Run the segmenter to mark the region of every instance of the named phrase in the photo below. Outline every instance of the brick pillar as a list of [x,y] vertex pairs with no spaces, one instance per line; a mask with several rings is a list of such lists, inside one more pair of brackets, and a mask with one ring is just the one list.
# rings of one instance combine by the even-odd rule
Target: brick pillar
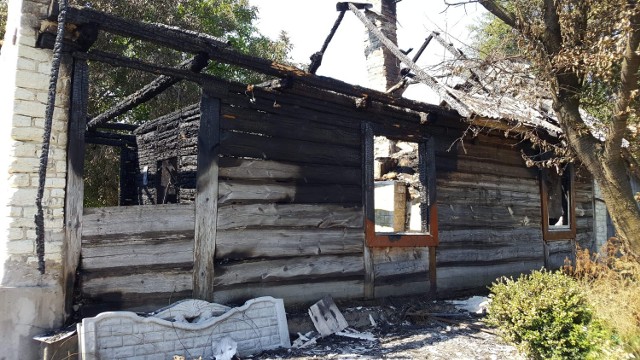
[[[400,63],[392,53],[372,34],[367,31],[365,42],[365,54],[368,73],[368,86],[376,90],[385,91],[400,81]],[[396,28],[396,0],[372,0],[373,8],[365,12],[367,16],[382,32],[385,36],[395,43],[397,43]]]
[[7,29],[0,55],[0,124],[0,228],[0,316],[0,359],[31,359],[37,357],[38,345],[31,337],[62,325],[64,313],[64,301],[61,284],[62,247],[64,236],[64,212],[66,173],[67,123],[70,83],[68,62],[61,67],[52,132],[46,186],[43,202],[45,213],[45,232],[46,272],[43,276],[37,269],[37,257],[35,249],[35,203],[38,181],[39,156],[41,152],[45,111],[52,56],[52,51],[34,47],[41,19],[46,18],[49,0],[8,0]]

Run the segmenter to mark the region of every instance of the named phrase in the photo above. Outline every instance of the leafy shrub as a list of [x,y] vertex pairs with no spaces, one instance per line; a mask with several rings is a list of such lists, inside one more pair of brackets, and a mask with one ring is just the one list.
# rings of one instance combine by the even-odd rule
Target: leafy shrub
[[488,323],[497,327],[507,341],[514,343],[524,353],[535,359],[581,359],[598,350],[599,346],[606,337],[604,330],[594,318],[586,297],[575,280],[559,271],[554,273],[543,270],[520,276],[517,280],[502,278],[491,286],[492,301],[489,307]]

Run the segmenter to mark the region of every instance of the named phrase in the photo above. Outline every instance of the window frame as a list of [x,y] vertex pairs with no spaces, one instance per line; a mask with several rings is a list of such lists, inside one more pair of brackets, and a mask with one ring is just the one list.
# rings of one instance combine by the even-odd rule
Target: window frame
[[[365,222],[365,240],[367,247],[427,247],[438,246],[438,224],[436,194],[435,149],[434,144],[435,140],[431,135],[421,134],[407,134],[407,131],[385,128],[377,124],[365,123],[363,130],[363,153],[364,200]],[[418,143],[419,171],[420,181],[423,186],[422,194],[421,209],[423,232],[417,233],[408,233],[404,232],[396,233],[383,233],[375,231],[374,182],[374,136],[383,136],[396,140]]]
[[545,241],[568,240],[575,239],[576,235],[576,210],[575,187],[575,173],[573,164],[568,164],[565,169],[562,176],[569,176],[569,192],[568,190],[569,201],[567,205],[569,213],[569,227],[555,228],[549,225],[548,190],[546,182],[549,171],[556,171],[553,169],[546,168],[540,170],[540,174],[539,178],[541,199],[542,226],[543,238]]

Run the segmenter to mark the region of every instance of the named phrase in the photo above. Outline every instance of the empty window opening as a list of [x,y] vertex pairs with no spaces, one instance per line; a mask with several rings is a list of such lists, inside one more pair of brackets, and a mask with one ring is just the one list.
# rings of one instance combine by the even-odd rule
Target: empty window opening
[[159,204],[178,203],[178,170],[177,157],[173,157],[168,159],[162,160],[157,163],[157,203]]
[[423,229],[422,213],[421,204],[423,203],[425,190],[421,182],[419,167],[418,143],[392,140],[384,136],[374,136],[374,197],[375,233],[418,233],[427,232],[429,229]]

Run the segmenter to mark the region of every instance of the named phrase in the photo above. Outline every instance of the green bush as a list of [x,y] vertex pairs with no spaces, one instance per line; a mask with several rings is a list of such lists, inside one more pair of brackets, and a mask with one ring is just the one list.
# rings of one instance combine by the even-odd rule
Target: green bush
[[527,355],[535,359],[582,359],[594,354],[607,336],[602,328],[594,318],[586,297],[575,280],[559,272],[537,271],[527,275],[523,275],[516,280],[503,278],[491,286],[492,301],[489,307],[488,323],[497,327],[506,340],[514,344]]

